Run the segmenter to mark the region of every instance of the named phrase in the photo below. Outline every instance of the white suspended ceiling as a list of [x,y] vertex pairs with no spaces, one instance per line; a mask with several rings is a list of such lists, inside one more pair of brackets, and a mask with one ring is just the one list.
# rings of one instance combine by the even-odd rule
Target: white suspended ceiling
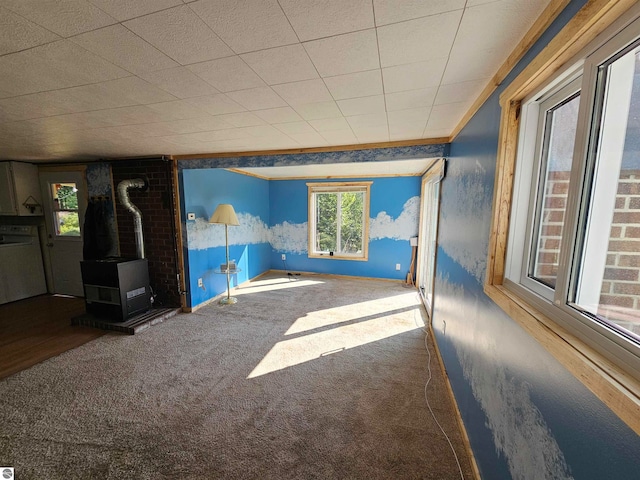
[[19,0],[0,0],[0,160],[50,161],[267,150],[448,137],[491,78],[550,0]]

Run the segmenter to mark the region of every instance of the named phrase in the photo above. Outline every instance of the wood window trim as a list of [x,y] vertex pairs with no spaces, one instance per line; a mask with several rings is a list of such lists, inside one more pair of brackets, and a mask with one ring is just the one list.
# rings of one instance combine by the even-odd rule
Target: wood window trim
[[[362,261],[368,261],[368,257],[370,212],[370,191],[373,181],[363,181],[361,182],[310,182],[306,184],[308,188],[308,257],[311,258],[341,260]],[[363,256],[333,255],[325,255],[317,254],[312,252],[313,238],[313,226],[311,223],[313,203],[312,197],[314,192],[323,189],[332,187],[337,188],[351,187],[361,189],[365,192],[366,200],[363,205],[364,211],[363,246],[362,244]]]
[[484,290],[487,295],[628,425],[640,435],[640,382],[520,297],[503,286],[509,227],[509,221],[513,191],[521,106],[523,100],[542,86],[559,70],[636,3],[632,0],[592,0],[587,3],[566,25],[542,51],[514,80],[500,96],[501,115],[487,269]]

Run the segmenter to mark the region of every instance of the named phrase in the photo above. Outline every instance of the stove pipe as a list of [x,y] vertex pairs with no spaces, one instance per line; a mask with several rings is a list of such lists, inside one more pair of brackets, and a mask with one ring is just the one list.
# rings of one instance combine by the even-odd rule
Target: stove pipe
[[141,259],[145,259],[142,226],[142,212],[131,202],[128,190],[131,188],[146,190],[148,185],[146,181],[140,178],[136,179],[124,180],[119,183],[117,188],[118,194],[121,204],[133,214],[134,218],[134,229],[136,244],[137,258]]

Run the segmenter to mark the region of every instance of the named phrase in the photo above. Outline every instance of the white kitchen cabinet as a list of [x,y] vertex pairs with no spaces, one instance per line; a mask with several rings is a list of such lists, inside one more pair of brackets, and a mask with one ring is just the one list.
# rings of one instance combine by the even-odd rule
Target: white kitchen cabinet
[[11,162],[0,162],[0,215],[25,216],[43,215],[41,195],[38,176],[38,169],[35,165],[26,163],[9,161]]

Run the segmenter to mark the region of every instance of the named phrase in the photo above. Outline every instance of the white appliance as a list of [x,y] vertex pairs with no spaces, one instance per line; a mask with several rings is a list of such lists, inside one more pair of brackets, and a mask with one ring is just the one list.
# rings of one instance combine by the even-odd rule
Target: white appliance
[[0,304],[6,303],[38,295],[47,293],[46,283],[37,226],[31,225],[0,225]]

